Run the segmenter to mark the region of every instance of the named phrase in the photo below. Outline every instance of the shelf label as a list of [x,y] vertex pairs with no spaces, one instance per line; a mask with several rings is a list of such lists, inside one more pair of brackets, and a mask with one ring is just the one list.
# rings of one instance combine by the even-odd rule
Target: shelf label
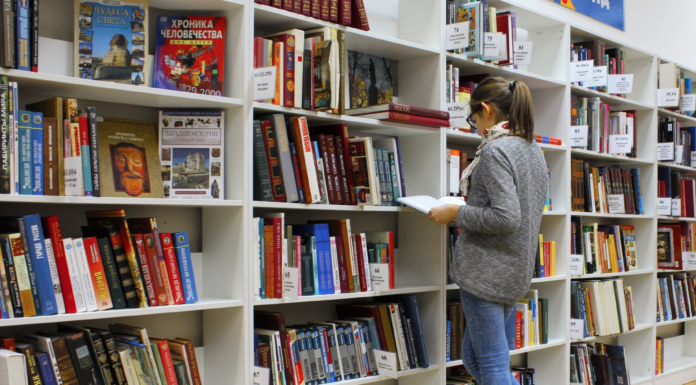
[[583,86],[590,87],[599,87],[607,85],[607,67],[593,67],[591,77],[589,80],[583,82]]
[[584,320],[582,319],[571,319],[570,322],[570,338],[573,339],[583,339],[584,337]]
[[374,349],[374,355],[377,362],[378,374],[386,376],[390,378],[397,379],[398,375],[397,362],[396,353],[379,350]]
[[626,134],[620,135],[609,135],[609,154],[623,154],[630,153],[633,146],[633,142],[631,136]]
[[389,274],[389,264],[380,264],[372,263],[369,264],[370,270],[370,278],[372,282],[372,287],[374,291],[389,290],[390,275]]
[[82,177],[82,158],[78,156],[76,157],[64,157],[65,187],[65,196],[83,196]]
[[696,165],[696,151],[691,151],[690,155],[691,163],[689,164],[693,165],[691,166]]
[[687,95],[681,95],[680,105],[679,109],[682,111],[692,111],[696,110],[696,94],[691,94]]
[[674,160],[674,142],[669,142],[667,143],[657,143],[657,160],[660,161],[670,160]]
[[581,255],[572,255],[571,253],[570,258],[570,274],[573,275],[583,275],[584,273],[583,262],[584,264],[583,256]]
[[570,63],[571,75],[571,81],[576,83],[590,80],[592,76],[592,70],[594,67],[594,61],[592,60],[585,61],[575,62]]
[[683,159],[683,147],[682,145],[678,145],[676,146],[675,147],[675,159],[674,157],[675,162],[681,162]]
[[607,90],[609,94],[628,94],[632,93],[633,78],[633,74],[625,74],[621,75],[607,75]]
[[695,270],[696,268],[696,252],[682,252],[682,259],[684,268],[688,270]]
[[608,198],[609,214],[625,214],[625,210],[624,195],[622,194],[608,194]]
[[588,126],[571,126],[570,139],[570,147],[587,147]]
[[298,279],[299,275],[298,268],[285,266],[283,269],[283,290],[285,298],[297,298],[299,290],[299,281]]
[[513,49],[514,51],[514,64],[519,65],[531,65],[532,52],[533,46],[533,42],[528,42],[518,41],[514,43]]
[[657,89],[657,103],[658,107],[678,107],[680,99],[680,88],[675,88],[673,89]]
[[253,384],[256,385],[268,385],[269,383],[270,369],[268,368],[261,367],[257,366],[253,366]]
[[450,115],[450,126],[456,128],[468,127],[468,124],[466,120],[468,118],[470,111],[468,102],[459,102],[455,103],[447,103],[447,110]]
[[672,213],[672,200],[669,198],[657,198],[657,214],[659,215],[670,216]]
[[277,67],[266,67],[264,68],[260,68],[254,69],[253,75],[254,79],[254,100],[257,101],[271,99],[275,97],[276,75]]
[[485,59],[494,60],[507,60],[507,55],[506,49],[502,48],[507,46],[503,42],[503,34],[499,32],[488,32],[484,34],[484,46],[483,55]]
[[681,199],[672,199],[671,210],[671,215],[677,217],[681,216]]
[[446,50],[464,49],[469,46],[469,22],[461,22],[463,23],[450,24],[446,26],[447,30]]

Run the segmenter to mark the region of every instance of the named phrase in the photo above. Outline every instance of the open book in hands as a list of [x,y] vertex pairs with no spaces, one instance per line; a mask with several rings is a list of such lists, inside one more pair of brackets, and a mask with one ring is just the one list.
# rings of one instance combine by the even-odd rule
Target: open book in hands
[[398,202],[404,205],[408,206],[425,214],[428,214],[432,208],[444,205],[451,204],[461,206],[466,204],[462,197],[456,197],[448,196],[437,199],[430,196],[411,196],[407,197],[402,197],[397,199]]

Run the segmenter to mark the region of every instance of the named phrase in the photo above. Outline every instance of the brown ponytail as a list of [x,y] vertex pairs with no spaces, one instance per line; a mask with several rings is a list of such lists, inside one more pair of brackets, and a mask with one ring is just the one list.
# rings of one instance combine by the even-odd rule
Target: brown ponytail
[[501,77],[488,77],[483,80],[474,91],[469,104],[472,109],[484,102],[488,103],[492,106],[496,113],[496,117],[499,122],[507,120],[509,122],[511,130],[511,135],[519,136],[530,142],[534,141],[534,108],[531,94],[527,86],[522,81],[509,81]]

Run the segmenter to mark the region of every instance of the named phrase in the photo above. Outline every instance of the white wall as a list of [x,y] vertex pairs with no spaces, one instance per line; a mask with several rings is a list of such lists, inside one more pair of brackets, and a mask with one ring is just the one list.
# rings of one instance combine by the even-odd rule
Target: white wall
[[[690,46],[690,42],[696,34],[696,24],[693,19],[696,9],[696,1],[688,0],[624,0],[625,16],[625,32],[609,26],[548,0],[508,0],[504,2],[531,9],[558,19],[566,21],[573,25],[588,29],[592,32],[623,44],[651,52],[663,59],[691,68],[696,68],[696,52]],[[592,1],[590,0],[574,0],[578,1]]]

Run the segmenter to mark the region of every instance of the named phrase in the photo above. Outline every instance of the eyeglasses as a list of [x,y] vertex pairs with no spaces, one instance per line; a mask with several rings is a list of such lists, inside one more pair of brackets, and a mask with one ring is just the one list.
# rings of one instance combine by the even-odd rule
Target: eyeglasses
[[481,106],[481,104],[478,104],[477,106],[472,109],[470,114],[467,118],[466,120],[472,130],[477,130],[476,122],[476,118],[473,116],[477,113]]

